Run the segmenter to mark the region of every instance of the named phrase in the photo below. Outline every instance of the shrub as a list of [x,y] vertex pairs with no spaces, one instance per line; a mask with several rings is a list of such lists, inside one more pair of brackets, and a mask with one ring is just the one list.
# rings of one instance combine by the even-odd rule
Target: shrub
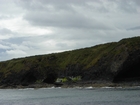
[[75,81],[80,81],[81,80],[81,76],[77,76],[75,77],[74,78],[73,76],[72,81],[77,82]]

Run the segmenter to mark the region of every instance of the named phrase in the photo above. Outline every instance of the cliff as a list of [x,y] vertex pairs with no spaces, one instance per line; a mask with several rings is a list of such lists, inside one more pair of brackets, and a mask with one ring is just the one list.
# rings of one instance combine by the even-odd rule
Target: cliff
[[39,83],[43,82],[48,83],[54,83],[58,77],[66,76],[64,77],[73,76],[80,76],[82,77],[82,81],[90,81],[94,80],[94,81],[98,80],[103,81],[117,82],[128,81],[140,81],[140,37],[132,37],[134,38],[129,38],[120,40],[119,42],[115,42],[97,45],[96,46],[80,49],[58,53],[54,53],[45,55],[38,55],[29,57],[14,59],[2,62],[0,62],[0,85],[26,85],[34,83]]

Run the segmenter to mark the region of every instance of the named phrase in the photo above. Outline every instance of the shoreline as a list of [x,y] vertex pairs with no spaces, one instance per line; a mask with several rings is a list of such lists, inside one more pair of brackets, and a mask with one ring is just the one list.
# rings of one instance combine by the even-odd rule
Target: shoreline
[[60,86],[61,85],[50,84],[44,83],[40,83],[30,84],[26,86],[20,85],[2,85],[1,84],[0,89],[19,89],[32,88],[36,89],[43,88],[53,88],[51,87],[58,88],[77,88],[75,87],[79,88],[77,87],[81,88],[85,88],[89,87],[94,88],[103,88],[101,87],[115,88],[122,87],[120,88],[135,87],[140,87],[140,82],[123,82],[119,83],[105,82],[97,81],[99,82],[95,81],[97,82],[93,82],[87,81],[89,82],[85,82],[69,83],[64,83],[64,84]]

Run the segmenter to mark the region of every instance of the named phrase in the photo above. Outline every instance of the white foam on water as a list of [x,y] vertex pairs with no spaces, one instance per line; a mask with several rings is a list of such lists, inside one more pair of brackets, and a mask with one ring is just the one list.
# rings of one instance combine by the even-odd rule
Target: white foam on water
[[83,89],[83,87],[75,87],[73,88],[79,89]]
[[84,88],[86,89],[93,89],[93,87],[91,86],[87,87]]
[[116,87],[100,87],[103,88],[107,89],[114,88]]
[[36,88],[24,88],[22,89],[17,89],[20,90],[34,90]]

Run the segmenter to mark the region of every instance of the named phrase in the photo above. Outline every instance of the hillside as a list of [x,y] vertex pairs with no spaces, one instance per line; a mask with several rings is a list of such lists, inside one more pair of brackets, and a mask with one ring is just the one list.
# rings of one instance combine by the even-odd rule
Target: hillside
[[14,59],[2,62],[0,62],[0,85],[26,85],[39,82],[54,83],[57,78],[60,77],[77,76],[81,76],[83,81],[102,80],[114,82],[129,81],[139,81],[140,79],[140,37],[132,37],[134,38],[129,38],[120,40],[119,42],[115,42],[103,44],[98,45],[91,47],[69,51],[64,52],[60,53],[56,53],[44,55],[40,55],[23,58]]

